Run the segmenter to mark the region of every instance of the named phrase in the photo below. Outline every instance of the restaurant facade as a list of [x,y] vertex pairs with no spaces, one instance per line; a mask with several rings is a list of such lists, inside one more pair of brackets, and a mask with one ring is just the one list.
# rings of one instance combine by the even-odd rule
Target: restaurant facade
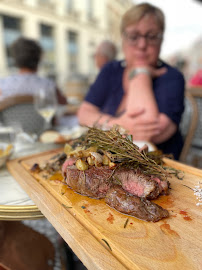
[[61,85],[70,73],[80,73],[88,76],[96,73],[93,56],[97,44],[104,39],[108,39],[114,41],[120,50],[121,44],[119,30],[120,19],[122,15],[132,4],[132,0],[46,0],[1,0],[0,5],[0,32],[3,33],[0,37],[0,77],[4,76],[15,70],[14,65],[9,48],[13,41],[20,36],[23,36],[35,39],[39,41],[44,51],[43,60],[40,67],[40,73],[45,75],[54,76]]

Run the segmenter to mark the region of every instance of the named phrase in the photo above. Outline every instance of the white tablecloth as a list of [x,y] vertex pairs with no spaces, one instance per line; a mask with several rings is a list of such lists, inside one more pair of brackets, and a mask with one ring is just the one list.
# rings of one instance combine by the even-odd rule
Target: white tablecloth
[[[24,191],[13,177],[9,172],[6,167],[4,167],[0,169],[0,205],[34,205],[34,204],[27,194]],[[52,144],[32,143],[34,144],[30,144],[18,145],[16,147],[16,151],[13,156],[12,158],[15,158],[24,156],[41,152],[51,149],[57,148],[60,146]]]

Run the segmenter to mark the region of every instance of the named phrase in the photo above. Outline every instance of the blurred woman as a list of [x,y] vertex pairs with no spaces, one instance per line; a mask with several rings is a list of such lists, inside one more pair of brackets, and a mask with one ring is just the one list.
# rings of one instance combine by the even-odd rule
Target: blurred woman
[[9,76],[5,78],[0,79],[0,101],[1,101],[8,97],[16,95],[34,95],[38,89],[42,88],[47,90],[51,89],[55,89],[57,95],[58,103],[62,104],[66,104],[66,99],[61,93],[54,82],[52,80],[42,77],[37,74],[38,68],[42,55],[42,49],[38,43],[38,42],[34,40],[21,37],[14,42],[11,47],[11,51],[15,64],[18,69],[18,72]]
[[106,65],[102,70],[95,81],[80,108],[78,116],[81,125],[107,124],[109,126],[116,124],[123,126],[131,134],[135,140],[144,140],[153,142],[165,153],[172,153],[177,160],[183,145],[182,137],[179,131],[179,125],[184,108],[184,80],[183,76],[180,72],[159,59],[159,57],[165,26],[165,22],[164,15],[160,9],[150,4],[144,3],[132,7],[125,13],[122,19],[121,25],[122,45],[125,58],[123,61],[114,61]]

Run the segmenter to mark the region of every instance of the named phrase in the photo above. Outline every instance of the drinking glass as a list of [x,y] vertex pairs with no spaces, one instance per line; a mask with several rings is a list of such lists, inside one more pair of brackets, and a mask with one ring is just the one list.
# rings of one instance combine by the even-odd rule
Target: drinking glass
[[51,121],[56,112],[57,108],[57,99],[55,89],[48,89],[40,88],[37,92],[34,98],[34,100],[35,108],[39,114],[43,117],[45,121],[45,125],[44,130],[48,129],[51,125]]

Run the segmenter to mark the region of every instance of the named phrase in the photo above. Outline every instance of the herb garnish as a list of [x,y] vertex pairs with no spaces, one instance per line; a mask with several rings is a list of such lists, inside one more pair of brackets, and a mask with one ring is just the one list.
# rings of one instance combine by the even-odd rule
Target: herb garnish
[[124,227],[125,229],[128,223],[129,219],[128,217],[124,225]]
[[154,159],[151,159],[147,153],[139,151],[139,147],[134,144],[131,139],[128,135],[124,135],[120,133],[117,126],[114,126],[112,129],[104,131],[95,127],[90,127],[86,135],[85,144],[92,146],[97,146],[99,150],[102,150],[109,157],[112,162],[116,162],[121,163],[121,166],[129,166],[132,168],[140,168],[143,173],[149,175],[161,175],[161,177],[165,178],[169,175],[166,171],[162,166],[157,164]]
[[184,176],[184,172],[181,171],[171,167],[164,167],[164,169],[168,171],[170,175],[171,174],[174,175],[177,179],[182,180],[183,180]]
[[73,208],[64,204],[61,205],[63,206],[68,209],[69,208]]
[[184,186],[194,191],[195,190],[190,187],[186,185],[182,185]]
[[104,241],[107,245],[111,251],[112,251],[112,250],[108,242],[104,239],[101,240]]

